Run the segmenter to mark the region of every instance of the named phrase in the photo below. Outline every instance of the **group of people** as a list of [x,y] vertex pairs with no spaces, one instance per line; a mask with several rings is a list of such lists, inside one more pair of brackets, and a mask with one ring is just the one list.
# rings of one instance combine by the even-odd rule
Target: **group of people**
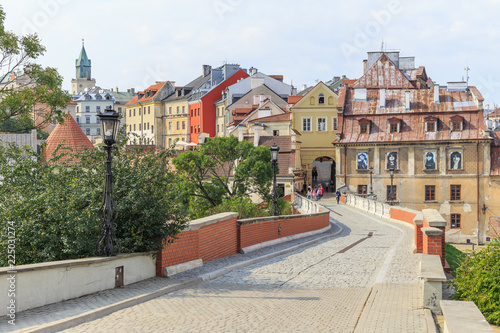
[[314,186],[311,190],[311,187],[309,186],[307,194],[307,198],[313,200],[319,200],[323,197],[324,193],[324,190],[322,185],[320,184],[318,188],[318,186]]

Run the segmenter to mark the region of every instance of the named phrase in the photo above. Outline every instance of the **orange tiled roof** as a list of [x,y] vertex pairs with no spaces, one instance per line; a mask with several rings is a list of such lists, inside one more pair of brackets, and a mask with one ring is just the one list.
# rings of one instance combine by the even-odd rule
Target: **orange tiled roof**
[[[58,124],[46,140],[46,146],[43,158],[47,162],[52,156],[52,154],[60,144],[66,147],[70,147],[75,152],[85,149],[94,150],[94,146],[70,114],[67,112],[64,117],[64,125]],[[65,161],[71,158],[69,156],[65,156],[59,161]]]
[[304,96],[302,95],[291,95],[289,96],[288,97],[288,103],[291,104],[295,104]]
[[[146,102],[152,100],[156,94],[166,83],[167,82],[164,82],[153,85],[152,85],[143,91],[139,92],[138,93],[134,98],[124,105],[130,105],[135,104],[141,102]],[[154,94],[150,96],[146,96],[146,95],[153,90]],[[141,95],[141,97],[138,96]]]

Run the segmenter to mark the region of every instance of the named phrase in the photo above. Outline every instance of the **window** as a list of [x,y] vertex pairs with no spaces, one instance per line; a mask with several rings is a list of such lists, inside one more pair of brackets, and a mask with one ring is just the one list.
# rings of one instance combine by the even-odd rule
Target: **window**
[[180,112],[180,108],[181,107],[177,106],[177,114],[181,113]]
[[172,143],[172,138],[169,138],[169,147]]
[[133,116],[136,116],[135,107],[133,110]]
[[193,126],[190,127],[190,132],[193,133]]
[[84,112],[90,112],[90,106],[87,106],[85,107],[86,111]]
[[96,117],[96,123],[99,124],[100,124],[100,118],[98,117]]
[[279,136],[279,130],[273,130],[273,136]]
[[435,132],[436,130],[436,123],[434,122],[427,122],[426,124],[427,126],[426,131],[429,132]]
[[172,130],[172,122],[169,122],[169,130]]
[[176,126],[177,130],[181,129],[180,128],[180,123],[178,120]]
[[435,193],[435,185],[426,185],[425,188],[425,201],[432,201],[436,200]]
[[96,112],[99,113],[101,112],[101,107],[100,106],[96,106]]
[[336,118],[333,118],[333,130],[335,130],[336,132],[338,125],[338,118],[334,117]]
[[129,131],[132,131],[132,125],[129,125]]
[[142,131],[142,124],[139,124],[139,131]]
[[[121,107],[118,107],[118,112],[121,113],[122,109]],[[111,107],[111,106],[110,105],[110,107]]]
[[136,131],[136,124],[132,125],[134,126],[134,131]]
[[461,226],[461,215],[459,214],[451,214],[451,228],[460,228]]
[[79,125],[80,120],[79,116],[78,118],[77,116],[76,121]]
[[395,201],[396,199],[397,190],[397,186],[395,185],[388,185],[387,188],[387,200],[390,201]]
[[87,128],[86,131],[86,135],[90,135],[91,133],[90,132],[90,128]]
[[86,117],[86,123],[89,124],[90,124],[90,117]]
[[455,201],[461,200],[461,185],[451,185],[451,191],[450,200],[457,200]]
[[169,107],[169,114],[172,114],[172,107]]
[[450,155],[450,169],[453,170],[461,170],[462,168],[462,152],[460,151],[452,151]]
[[138,109],[140,110],[138,112],[140,113],[138,113],[140,117],[142,111],[142,107]]
[[398,124],[390,124],[390,133],[397,133],[398,131]]
[[200,125],[198,125],[198,133],[200,133]]
[[148,121],[147,126],[147,130],[151,129],[150,128],[150,124]]
[[185,106],[182,106],[182,112],[184,115],[185,111]]
[[424,155],[424,169],[427,170],[436,170],[436,152],[434,151],[426,151]]
[[185,121],[183,121],[182,124],[182,128],[184,131],[185,127]]
[[132,110],[129,110],[129,117],[133,116],[132,115]]
[[198,108],[198,116],[200,116],[200,108]]
[[318,131],[326,131],[326,118],[318,118]]
[[306,131],[310,132],[311,130],[311,118],[303,118],[302,121],[302,131]]
[[325,99],[324,94],[319,94],[318,103],[319,104],[324,104]]
[[76,107],[76,112],[79,113],[79,106]]
[[461,122],[452,122],[452,131],[460,131],[462,130],[461,126]]
[[148,106],[148,114],[150,114],[150,106]]
[[364,134],[368,133],[368,125],[366,124],[361,124],[360,127],[360,134]]
[[217,126],[217,134],[220,130],[220,127],[218,123]]
[[191,108],[190,112],[190,116],[193,117],[193,111]]
[[151,125],[151,131],[153,135],[154,133],[154,127],[155,126]]
[[102,129],[98,128],[96,130],[97,135],[101,135],[101,130]]
[[367,185],[358,185],[358,194],[367,194]]

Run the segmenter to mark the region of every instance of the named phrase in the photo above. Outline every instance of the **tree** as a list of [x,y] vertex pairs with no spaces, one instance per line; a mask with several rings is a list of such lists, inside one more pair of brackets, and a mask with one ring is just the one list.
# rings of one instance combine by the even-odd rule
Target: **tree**
[[172,160],[183,185],[183,195],[186,199],[191,197],[191,211],[195,212],[194,216],[199,217],[200,213],[221,204],[225,198],[249,196],[251,194],[257,194],[265,201],[269,196],[273,172],[270,160],[270,149],[266,146],[254,147],[251,143],[244,141],[239,141],[236,137],[215,137],[200,145],[199,150],[189,151],[184,152]]
[[[0,265],[6,266],[8,262],[7,251],[10,236],[15,235],[16,265],[95,256],[95,247],[100,234],[98,210],[103,198],[105,171],[105,153],[99,150],[78,152],[74,155],[68,148],[60,147],[49,162],[38,161],[36,153],[30,149],[11,146],[6,148],[0,146],[0,198],[0,221],[3,221],[0,231]],[[166,239],[173,237],[185,227],[187,219],[178,198],[176,191],[179,185],[174,174],[169,168],[169,151],[159,152],[145,152],[139,149],[126,150],[121,147],[125,141],[118,143],[119,148],[113,151],[114,202],[118,210],[116,235],[121,245],[123,253],[153,251],[157,251],[161,249]],[[80,162],[60,162],[60,158],[68,153]]]
[[[62,79],[55,68],[44,68],[39,64],[33,62],[45,53],[45,49],[36,33],[23,36],[19,36],[4,29],[5,13],[0,5],[0,131],[9,132],[26,132],[34,128],[42,128],[55,120],[63,122],[64,109],[71,100],[69,94],[61,89]],[[37,119],[36,125],[33,112],[37,110]]]

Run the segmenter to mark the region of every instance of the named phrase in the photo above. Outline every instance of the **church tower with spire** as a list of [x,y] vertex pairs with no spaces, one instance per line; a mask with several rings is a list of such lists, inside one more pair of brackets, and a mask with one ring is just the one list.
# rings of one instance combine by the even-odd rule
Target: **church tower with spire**
[[79,94],[87,88],[91,89],[96,86],[96,80],[92,78],[91,73],[91,61],[88,57],[84,46],[84,42],[82,39],[82,48],[79,56],[76,60],[76,79],[72,79],[71,84],[72,85],[71,90],[72,95]]

